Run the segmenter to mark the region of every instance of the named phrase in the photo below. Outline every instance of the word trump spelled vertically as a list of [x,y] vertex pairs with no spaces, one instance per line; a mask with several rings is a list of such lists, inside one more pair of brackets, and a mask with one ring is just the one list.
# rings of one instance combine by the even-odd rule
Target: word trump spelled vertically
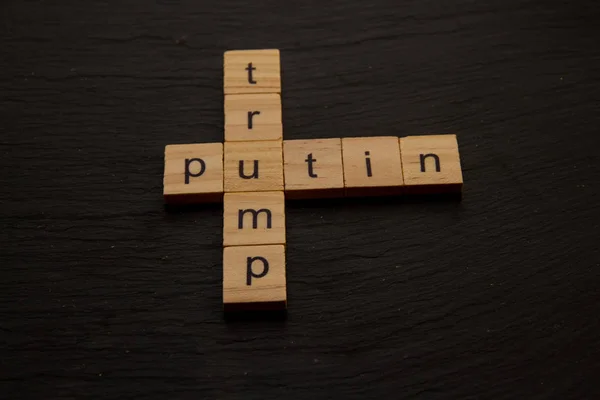
[[191,204],[207,202],[224,202],[223,247],[223,305],[225,311],[256,310],[279,310],[287,308],[285,198],[300,199],[339,197],[455,193],[462,193],[463,179],[457,138],[454,134],[399,137],[386,136],[295,140],[283,140],[280,63],[279,50],[233,50],[224,53],[224,143],[166,145],[163,193],[165,202],[171,204]]
[[223,302],[225,311],[276,309],[285,309],[287,305],[285,262],[285,247],[286,241],[283,154],[283,133],[281,95],[280,58],[279,50],[233,50],[224,53],[224,134],[225,138],[223,172],[224,187],[223,274]]

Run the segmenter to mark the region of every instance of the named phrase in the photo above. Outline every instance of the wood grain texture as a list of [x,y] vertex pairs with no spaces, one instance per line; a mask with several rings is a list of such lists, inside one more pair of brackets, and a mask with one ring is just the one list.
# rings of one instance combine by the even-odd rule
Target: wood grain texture
[[[556,0],[416,1],[224,1],[211,4],[188,0],[177,2],[29,2],[8,0],[0,4],[0,116],[1,170],[0,391],[8,399],[367,399],[587,399],[599,396],[600,352],[600,256],[597,243],[600,231],[599,142],[600,55],[597,22],[600,18],[597,1],[570,3]],[[452,132],[458,135],[465,185],[462,202],[385,199],[296,202],[287,204],[287,321],[224,321],[222,309],[222,205],[170,210],[163,207],[162,180],[164,145],[223,141],[223,52],[228,49],[281,48],[284,139],[419,135],[432,132]]]
[[254,94],[226,95],[224,102],[224,140],[229,141],[283,140],[282,121],[282,107],[280,94],[276,93],[268,93],[266,94]]
[[226,142],[224,146],[224,192],[282,191],[284,187],[283,154],[282,140],[265,141],[230,142]]
[[260,245],[258,246],[237,246],[224,248],[223,253],[223,306],[225,312],[236,311],[257,311],[286,310],[286,284],[285,245]]

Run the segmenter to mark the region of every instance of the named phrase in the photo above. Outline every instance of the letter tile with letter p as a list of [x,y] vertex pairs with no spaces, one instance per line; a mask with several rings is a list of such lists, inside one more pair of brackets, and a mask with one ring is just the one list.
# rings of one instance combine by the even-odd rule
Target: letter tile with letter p
[[462,192],[463,180],[457,139],[456,135],[429,135],[404,137],[399,139],[404,177],[407,193],[414,194],[457,193]]
[[218,202],[222,200],[223,194],[223,143],[208,143],[206,144],[194,144],[166,145],[165,150],[165,157],[163,187],[163,194],[165,202],[171,204],[180,204],[204,202]]
[[276,192],[227,193],[224,197],[224,215],[223,246],[238,246],[272,244],[286,244],[285,217],[285,201],[283,191]]
[[260,310],[285,310],[287,301],[285,262],[285,247],[281,245],[262,245],[260,246],[244,246],[228,247],[224,248],[223,265],[223,302],[225,311]]

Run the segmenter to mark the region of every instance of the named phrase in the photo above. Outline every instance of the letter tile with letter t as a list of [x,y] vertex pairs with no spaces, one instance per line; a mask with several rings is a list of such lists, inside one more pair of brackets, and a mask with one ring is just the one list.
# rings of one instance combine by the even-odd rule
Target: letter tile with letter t
[[269,140],[282,140],[282,117],[281,96],[277,93],[269,93],[265,94],[251,94],[225,95],[224,111],[225,127],[225,141],[246,141]]
[[163,194],[165,202],[171,204],[180,204],[206,202],[220,202],[223,197],[223,143],[208,143],[206,144],[194,144],[166,145],[165,150],[165,158],[163,184]]
[[407,193],[414,194],[457,193],[462,192],[463,179],[457,139],[456,135],[426,135],[422,136],[410,136],[399,139],[401,151],[404,177]]
[[283,191],[276,192],[224,193],[224,216],[223,243],[224,247],[231,246],[257,245],[268,244],[286,244],[285,215],[285,200]]
[[250,142],[225,142],[224,151],[224,192],[279,191],[284,189],[282,141],[254,141]]
[[285,264],[285,247],[281,245],[262,245],[260,246],[240,246],[224,248],[223,265],[223,297],[224,311],[249,311],[285,310],[287,305],[286,277]]
[[287,197],[293,199],[332,197],[343,196],[344,183],[343,172],[341,138],[331,139],[291,140],[284,141],[284,165],[285,189]]
[[280,53],[278,49],[264,49],[262,50],[232,50],[224,52],[224,94],[273,93],[281,93]]
[[402,170],[398,137],[360,137],[358,138],[342,138],[342,147],[345,191],[347,196],[395,195],[400,193],[404,184]]

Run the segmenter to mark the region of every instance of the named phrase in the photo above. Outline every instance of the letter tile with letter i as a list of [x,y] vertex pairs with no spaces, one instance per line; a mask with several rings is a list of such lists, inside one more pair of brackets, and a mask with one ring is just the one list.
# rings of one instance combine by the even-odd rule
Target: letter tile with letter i
[[163,194],[165,202],[169,204],[179,204],[209,202],[220,202],[223,197],[223,143],[209,143],[207,144],[196,144],[166,145],[165,150],[165,157],[163,187]]
[[223,261],[223,303],[225,311],[241,311],[250,310],[254,311],[285,310],[287,305],[285,261],[285,247],[281,245],[263,245],[259,246],[240,246],[224,248]]
[[370,196],[399,194],[404,184],[399,146],[397,137],[362,137],[358,138],[342,138],[342,147],[345,191],[347,196]]
[[403,137],[399,139],[402,157],[404,177],[407,193],[414,194],[457,193],[462,192],[463,180],[457,139],[456,135],[431,135]]

